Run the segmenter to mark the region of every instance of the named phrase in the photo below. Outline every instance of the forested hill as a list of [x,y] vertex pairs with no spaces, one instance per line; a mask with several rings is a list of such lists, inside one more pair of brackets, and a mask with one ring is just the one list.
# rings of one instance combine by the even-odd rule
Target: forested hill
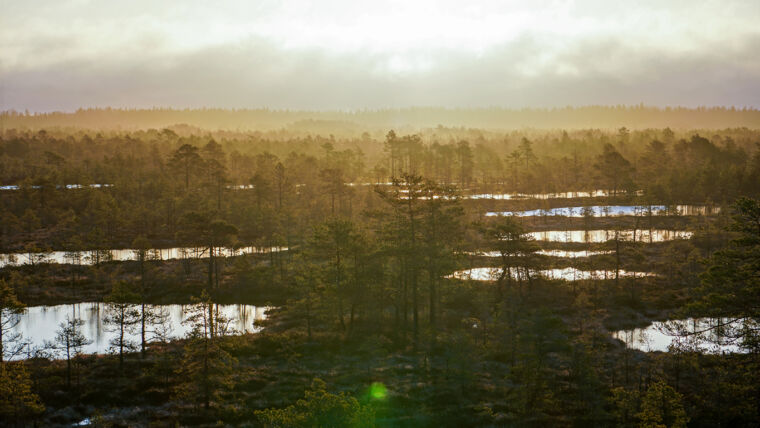
[[318,133],[326,129],[339,134],[357,134],[369,130],[394,128],[411,130],[442,125],[504,130],[528,128],[549,129],[584,129],[591,128],[614,129],[624,126],[630,129],[661,128],[686,129],[760,128],[760,110],[753,108],[660,108],[640,106],[589,106],[554,109],[528,109],[514,110],[498,108],[456,109],[421,107],[398,109],[342,111],[303,111],[252,109],[231,110],[223,109],[80,109],[75,112],[29,113],[6,111],[0,113],[0,129],[38,129],[55,127],[101,129],[138,129],[161,128],[181,124],[207,129],[262,130],[286,129]]

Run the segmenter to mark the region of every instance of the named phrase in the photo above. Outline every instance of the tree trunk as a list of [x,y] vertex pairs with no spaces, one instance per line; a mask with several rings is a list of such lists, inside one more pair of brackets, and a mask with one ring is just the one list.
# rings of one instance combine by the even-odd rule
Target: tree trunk
[[146,306],[144,302],[141,305],[141,357],[144,358],[146,354]]
[[70,346],[69,341],[67,336],[66,341],[66,348],[67,370],[67,388],[70,389],[71,387],[71,365]]
[[616,254],[616,262],[615,283],[616,287],[619,286],[619,282],[620,262],[620,244],[619,233],[617,230],[615,234]]
[[417,350],[419,334],[419,323],[418,319],[419,315],[417,277],[416,262],[414,258],[416,255],[416,237],[414,212],[412,206],[413,197],[412,193],[413,189],[409,185],[408,202],[408,212],[410,224],[410,228],[411,260],[411,275],[413,315],[413,334],[414,348]]
[[119,366],[120,370],[123,370],[123,358],[124,344],[124,340],[125,330],[124,332],[125,324],[125,306],[122,302],[120,311],[119,342]]
[[214,262],[214,245],[212,242],[209,246],[209,255],[208,278],[208,289],[209,295],[213,288],[213,284]]
[[145,268],[145,253],[141,251],[140,258],[141,286],[141,353],[141,357],[144,358],[146,354],[146,314],[145,295],[146,291]]
[[[204,380],[203,384],[204,396],[204,404],[206,409],[208,410],[210,406],[210,392],[209,377],[208,354],[208,339],[204,338],[204,357],[203,376]],[[211,305],[209,305],[209,313],[211,313]]]

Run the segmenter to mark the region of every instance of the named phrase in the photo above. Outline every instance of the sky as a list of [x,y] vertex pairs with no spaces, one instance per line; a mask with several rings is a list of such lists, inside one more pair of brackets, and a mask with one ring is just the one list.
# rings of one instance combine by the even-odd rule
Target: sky
[[23,0],[0,0],[0,110],[71,111],[81,107],[261,108],[311,110],[351,110],[417,106],[537,108],[588,105],[719,106],[760,107],[760,0],[673,1],[505,1],[483,0],[451,1],[367,1],[355,0],[287,1]]

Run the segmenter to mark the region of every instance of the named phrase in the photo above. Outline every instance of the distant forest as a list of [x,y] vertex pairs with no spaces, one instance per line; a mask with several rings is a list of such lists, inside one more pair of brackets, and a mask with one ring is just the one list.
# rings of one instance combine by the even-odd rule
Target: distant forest
[[409,133],[424,128],[434,128],[444,124],[448,126],[497,130],[520,129],[582,129],[587,128],[616,129],[624,126],[630,129],[660,128],[689,129],[760,128],[760,111],[754,108],[701,107],[697,108],[661,108],[640,106],[593,106],[544,109],[514,109],[492,108],[455,109],[431,107],[417,107],[398,109],[342,111],[302,111],[255,109],[228,110],[224,109],[175,109],[165,108],[143,109],[116,109],[106,108],[80,109],[75,112],[34,113],[10,111],[0,112],[0,129],[85,128],[102,130],[163,128],[181,124],[209,130],[222,129],[246,131],[255,130],[265,131],[285,129],[289,131],[353,136],[391,128]]
[[[174,246],[180,218],[189,211],[204,208],[218,213],[239,229],[239,238],[265,246],[283,245],[285,232],[306,234],[313,222],[325,220],[337,214],[355,218],[379,202],[370,183],[386,183],[405,172],[421,176],[441,185],[457,187],[465,193],[489,193],[508,192],[539,193],[605,189],[610,195],[641,192],[645,202],[666,205],[696,203],[729,204],[741,195],[758,197],[760,177],[760,133],[745,128],[716,131],[631,130],[523,131],[502,132],[442,127],[414,134],[389,131],[376,137],[365,132],[359,137],[312,136],[283,130],[266,132],[202,131],[182,125],[161,130],[134,131],[60,130],[6,130],[0,137],[0,186],[17,186],[20,192],[2,191],[0,247],[14,251],[34,243],[65,249],[75,237],[98,232],[100,237],[83,239],[91,244],[97,240],[104,246],[125,246],[141,234]],[[109,184],[109,191],[81,191],[73,195],[54,192],[57,185]],[[290,220],[268,224],[285,210]],[[242,186],[253,190],[241,193],[235,190]]]

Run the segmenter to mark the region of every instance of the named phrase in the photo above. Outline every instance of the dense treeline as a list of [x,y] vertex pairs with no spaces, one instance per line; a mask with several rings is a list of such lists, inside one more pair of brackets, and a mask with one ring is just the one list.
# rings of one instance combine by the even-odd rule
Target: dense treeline
[[224,109],[120,109],[102,108],[80,109],[75,112],[34,113],[9,111],[0,113],[0,129],[16,129],[83,128],[104,130],[162,128],[177,124],[186,124],[207,129],[271,130],[286,128],[290,131],[343,134],[357,136],[365,129],[412,128],[436,127],[442,124],[472,128],[503,129],[536,128],[541,129],[574,129],[591,128],[616,129],[623,125],[638,129],[671,127],[681,129],[714,129],[744,127],[757,128],[760,123],[760,112],[755,108],[715,107],[686,108],[682,107],[661,108],[638,106],[594,106],[545,109],[512,109],[494,108],[452,109],[429,107],[350,111],[302,111],[255,109],[228,110]]
[[[404,173],[419,175],[441,185],[455,185],[465,194],[495,192],[519,192],[530,193],[605,189],[614,194],[644,190],[644,199],[657,204],[728,202],[740,195],[757,196],[760,171],[759,134],[745,129],[726,130],[702,135],[691,132],[677,135],[669,129],[631,132],[624,128],[612,133],[597,131],[498,134],[454,129],[439,129],[420,134],[398,135],[392,130],[379,140],[366,134],[357,139],[231,133],[209,134],[179,133],[168,129],[123,133],[75,133],[6,131],[0,142],[0,184],[20,186],[18,190],[2,190],[2,248],[21,250],[27,243],[67,250],[79,241],[108,248],[127,247],[136,236],[144,235],[158,244],[193,244],[179,235],[181,218],[191,211],[207,211],[237,227],[240,241],[270,246],[291,244],[295,236],[303,237],[310,224],[338,214],[353,218],[379,201],[370,183],[384,183]],[[85,185],[84,189],[56,190],[66,184]],[[110,185],[106,188],[86,188],[92,183]]]

